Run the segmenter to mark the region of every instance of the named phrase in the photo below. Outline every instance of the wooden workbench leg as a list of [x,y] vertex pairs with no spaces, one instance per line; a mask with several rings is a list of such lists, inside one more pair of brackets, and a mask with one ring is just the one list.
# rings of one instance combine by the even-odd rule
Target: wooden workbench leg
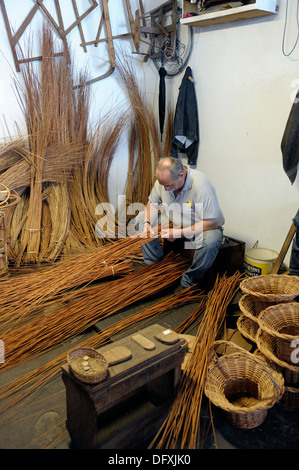
[[67,419],[66,426],[68,430],[74,446],[81,449],[91,449],[96,447],[97,443],[97,413],[93,403],[87,393],[83,390],[67,375],[63,373],[62,377],[66,387],[67,415]]
[[180,368],[176,367],[163,375],[147,383],[147,388],[150,400],[153,404],[157,406],[168,400],[172,399],[175,394],[176,388],[180,375]]

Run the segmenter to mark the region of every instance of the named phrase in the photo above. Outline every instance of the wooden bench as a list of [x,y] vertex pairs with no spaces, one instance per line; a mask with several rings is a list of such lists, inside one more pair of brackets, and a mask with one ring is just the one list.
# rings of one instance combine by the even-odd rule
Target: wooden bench
[[[135,334],[129,335],[118,341],[106,345],[97,351],[104,355],[109,353],[113,347],[123,346],[131,351],[131,357],[123,362],[108,366],[108,376],[101,382],[92,385],[81,382],[70,371],[68,364],[62,365],[62,376],[66,389],[67,413],[67,427],[74,447],[81,448],[134,448],[155,435],[166,416],[173,399],[181,374],[181,367],[187,351],[187,342],[177,336],[174,342],[168,344],[156,338],[168,331],[157,323],[137,332],[137,341],[133,338]],[[140,395],[146,395],[145,404],[137,411],[128,412],[128,404],[139,403]],[[121,419],[123,424],[117,424],[113,430],[112,422]],[[140,337],[147,338],[143,347]],[[152,342],[155,348],[150,348]],[[133,420],[129,421],[131,413]]]

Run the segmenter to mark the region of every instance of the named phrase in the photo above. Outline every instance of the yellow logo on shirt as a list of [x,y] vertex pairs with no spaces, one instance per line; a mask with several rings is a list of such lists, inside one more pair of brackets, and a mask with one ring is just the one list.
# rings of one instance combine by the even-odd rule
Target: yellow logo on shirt
[[190,199],[188,202],[187,200],[187,208],[191,208],[192,207],[192,203]]

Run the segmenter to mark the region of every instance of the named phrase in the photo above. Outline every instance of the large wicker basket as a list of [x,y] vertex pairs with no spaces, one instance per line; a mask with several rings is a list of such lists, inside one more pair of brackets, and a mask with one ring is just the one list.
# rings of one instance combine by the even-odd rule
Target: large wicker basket
[[76,348],[68,352],[67,361],[69,365],[71,371],[76,378],[81,381],[88,384],[93,384],[98,383],[102,381],[107,377],[108,371],[108,364],[105,358],[99,352],[94,349],[90,348]]
[[267,358],[275,363],[279,368],[285,380],[285,384],[290,387],[299,386],[299,365],[290,364],[278,358],[276,353],[277,347],[277,338],[271,335],[265,331],[263,329],[259,328],[256,336],[256,340],[258,348]]
[[[229,423],[236,427],[246,429],[251,429],[257,427],[265,420],[269,408],[273,407],[281,398],[284,392],[284,380],[281,374],[276,372],[268,367],[264,362],[252,354],[232,343],[224,341],[215,341],[212,352],[213,354],[207,373],[205,385],[205,394],[213,404],[221,409],[224,413]],[[238,352],[219,357],[215,352],[218,345],[225,343],[230,344]]]
[[[299,344],[299,303],[295,302],[287,303],[275,305],[264,310],[260,315],[258,319],[258,323],[260,327],[271,335],[276,337],[277,343],[277,357],[282,360],[289,363],[293,363],[292,356],[294,352],[294,344]],[[295,339],[295,343],[291,343],[294,341]]]
[[275,303],[289,302],[293,301],[299,294],[299,277],[295,276],[274,274],[266,275],[256,276],[242,280],[240,286],[241,290],[246,294],[251,294],[257,301]]

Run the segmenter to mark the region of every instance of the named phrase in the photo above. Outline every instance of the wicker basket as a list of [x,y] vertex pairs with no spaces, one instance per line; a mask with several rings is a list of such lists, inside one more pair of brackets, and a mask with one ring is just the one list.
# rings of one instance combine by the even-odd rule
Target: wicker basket
[[[286,410],[293,411],[299,411],[299,388],[295,387],[292,387],[285,385],[285,390],[281,400],[276,404],[280,407]],[[276,372],[281,372],[281,368],[266,356],[257,348],[254,353],[258,357],[266,362],[269,367],[273,368]]]
[[[246,429],[251,429],[260,425],[266,418],[268,409],[274,406],[281,398],[284,392],[284,381],[282,375],[269,368],[264,362],[252,354],[237,346],[233,343],[222,341],[216,341],[213,346],[213,356],[208,369],[205,385],[205,394],[213,404],[221,409],[224,413],[229,423],[236,427]],[[230,344],[238,352],[220,357],[216,355],[215,348],[222,343]]]
[[77,348],[70,351],[67,356],[67,361],[69,365],[71,371],[76,378],[81,381],[85,383],[92,384],[98,383],[102,381],[107,377],[108,371],[108,364],[106,360],[99,352],[94,349],[88,348]]
[[276,352],[277,347],[276,345],[277,341],[276,337],[271,335],[265,331],[259,328],[257,333],[256,338],[257,345],[259,349],[267,358],[275,363],[279,368],[285,380],[285,384],[288,386],[299,386],[299,366],[293,365],[283,361],[277,357]]
[[299,388],[287,386],[285,386],[285,391],[282,398],[281,399],[278,403],[278,405],[282,408],[286,410],[293,411],[298,411],[299,409]]
[[237,321],[237,327],[240,333],[251,341],[256,342],[256,339],[255,339],[257,331],[259,327],[257,321],[253,320],[245,315],[246,314],[241,314]]
[[295,276],[274,274],[270,275],[263,275],[245,279],[240,284],[241,291],[247,294],[251,294],[257,301],[275,303],[292,302],[299,294],[299,277]]
[[297,340],[299,346],[299,304],[295,302],[289,303],[279,304],[266,309],[259,315],[258,322],[259,326],[265,331],[271,335],[276,337],[277,343],[276,345],[277,349],[277,357],[281,360],[292,364],[292,354],[295,348],[291,345],[293,340]]
[[240,299],[238,304],[240,309],[246,316],[250,318],[254,321],[256,321],[260,313],[268,307],[274,305],[272,304],[277,304],[277,302],[270,302],[260,301],[258,300],[253,296],[249,294],[244,294]]

